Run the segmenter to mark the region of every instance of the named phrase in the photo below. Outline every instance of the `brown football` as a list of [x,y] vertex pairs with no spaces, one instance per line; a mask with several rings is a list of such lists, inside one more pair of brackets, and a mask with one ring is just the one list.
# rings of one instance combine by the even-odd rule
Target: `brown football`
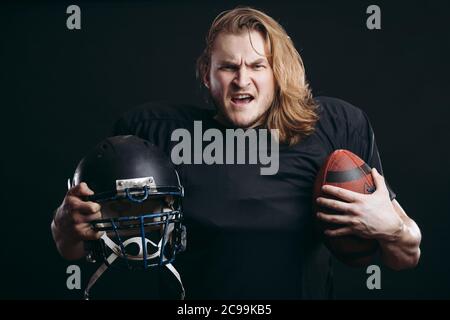
[[[323,185],[331,185],[357,192],[365,194],[369,194],[375,192],[375,187],[371,173],[371,169],[363,160],[353,153],[347,150],[340,149],[335,151],[328,156],[321,168],[315,180],[313,197],[314,209],[316,213],[320,211],[331,214],[339,214],[337,211],[323,207],[319,207],[316,203],[316,198],[321,197],[333,198],[329,195],[322,193],[321,189]],[[371,239],[366,239],[351,235],[347,236],[329,237],[323,234],[325,229],[335,229],[342,226],[321,221],[317,218],[317,226],[325,244],[332,253],[341,261],[350,266],[362,266],[370,264],[378,248],[378,241]]]

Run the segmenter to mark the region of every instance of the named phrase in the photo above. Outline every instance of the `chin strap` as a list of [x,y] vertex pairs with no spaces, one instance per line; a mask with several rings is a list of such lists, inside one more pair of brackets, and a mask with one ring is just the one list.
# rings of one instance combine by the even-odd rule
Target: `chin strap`
[[[89,300],[89,291],[99,278],[118,257],[122,257],[134,261],[148,259],[146,260],[153,259],[160,257],[162,245],[163,238],[157,244],[145,237],[145,245],[150,244],[154,247],[159,248],[156,252],[146,257],[143,253],[144,249],[142,243],[143,242],[141,237],[132,237],[123,242],[123,246],[119,246],[104,233],[101,238],[104,242],[112,251],[112,252],[107,259],[107,263],[104,262],[94,273],[91,277],[85,290],[84,295],[84,300]],[[185,290],[179,273],[171,263],[168,263],[164,265],[177,279],[181,287],[181,300],[184,300],[185,296]],[[133,243],[139,245],[139,253],[136,255],[124,254],[124,248]],[[167,236],[164,243],[167,243]],[[166,257],[162,256],[164,262],[165,258]]]

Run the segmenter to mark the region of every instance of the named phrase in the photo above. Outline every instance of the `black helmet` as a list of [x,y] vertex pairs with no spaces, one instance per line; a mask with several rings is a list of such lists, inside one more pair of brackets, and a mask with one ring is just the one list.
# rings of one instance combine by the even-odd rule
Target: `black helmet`
[[135,192],[140,193],[144,192],[143,196],[146,197],[144,186],[148,187],[149,196],[164,195],[183,196],[183,190],[176,171],[170,161],[161,150],[148,141],[135,136],[117,136],[108,138],[101,142],[80,161],[74,175],[73,181],[75,185],[85,181],[96,195],[90,197],[90,201],[106,201],[112,198],[123,198],[128,190],[133,197]]
[[[124,265],[128,268],[146,269],[153,266],[164,265],[172,262],[178,252],[184,250],[185,244],[185,230],[182,224],[182,214],[181,199],[183,195],[183,190],[177,172],[172,164],[162,151],[148,141],[133,135],[109,137],[101,142],[81,160],[77,167],[73,178],[72,186],[84,182],[94,191],[94,195],[86,197],[86,201],[95,201],[102,205],[102,219],[92,221],[93,230],[106,232],[94,248],[91,258],[96,261],[100,256],[108,266],[119,257],[121,262],[117,265]],[[155,239],[155,231],[159,235],[159,239]]]

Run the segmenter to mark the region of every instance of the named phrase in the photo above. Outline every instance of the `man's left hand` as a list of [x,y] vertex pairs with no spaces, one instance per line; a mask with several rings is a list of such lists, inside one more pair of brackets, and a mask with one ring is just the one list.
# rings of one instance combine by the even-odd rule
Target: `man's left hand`
[[319,197],[317,200],[318,205],[332,209],[341,214],[327,214],[322,211],[317,213],[318,218],[326,222],[337,224],[343,226],[337,229],[324,231],[327,236],[332,236],[354,235],[366,238],[389,241],[395,241],[401,233],[404,227],[404,223],[396,212],[392,203],[389,197],[389,193],[384,179],[374,167],[372,173],[376,190],[373,194],[363,194],[330,185],[325,185],[321,188],[323,192],[341,200],[335,200],[323,197]]

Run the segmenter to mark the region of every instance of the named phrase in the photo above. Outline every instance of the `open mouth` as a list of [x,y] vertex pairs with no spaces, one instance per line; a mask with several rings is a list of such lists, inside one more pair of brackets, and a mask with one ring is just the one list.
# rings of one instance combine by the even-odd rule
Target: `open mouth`
[[236,95],[232,96],[231,100],[234,104],[239,105],[244,105],[249,103],[254,100],[254,97],[252,95],[248,94],[238,94],[240,95]]

